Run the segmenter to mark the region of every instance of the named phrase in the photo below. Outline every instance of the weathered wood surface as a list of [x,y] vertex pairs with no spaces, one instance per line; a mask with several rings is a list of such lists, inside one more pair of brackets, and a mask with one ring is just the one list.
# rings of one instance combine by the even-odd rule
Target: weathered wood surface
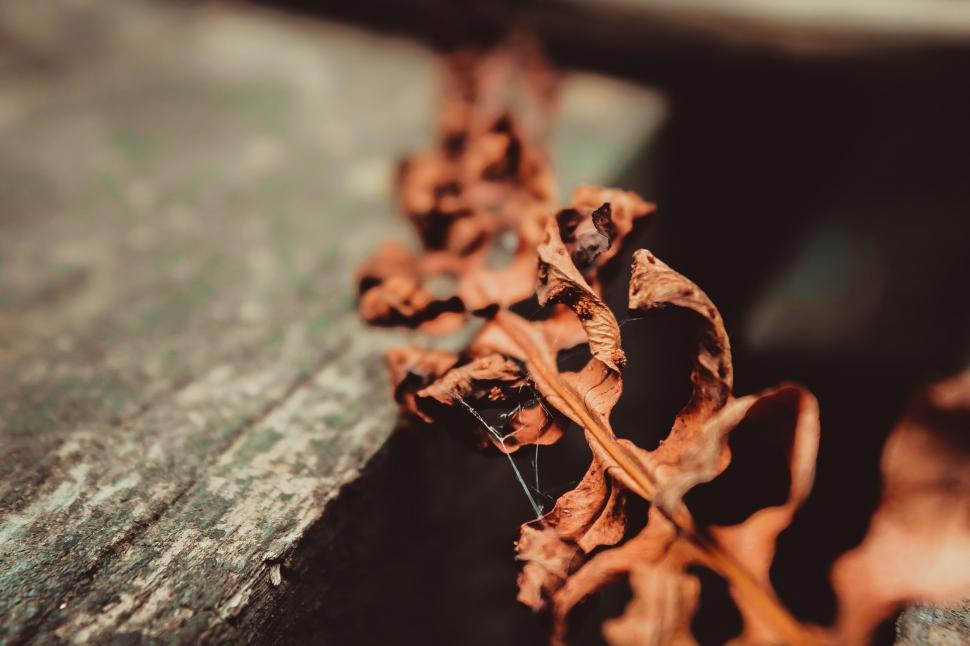
[[[136,641],[262,640],[261,623],[286,591],[288,573],[314,558],[305,535],[328,522],[325,508],[386,441],[396,422],[380,358],[383,347],[407,337],[363,328],[353,314],[352,269],[382,239],[407,235],[393,213],[388,181],[396,156],[429,141],[436,75],[431,54],[415,45],[332,25],[303,23],[269,13],[122,2],[99,3],[94,9],[66,2],[0,4],[3,57],[0,76],[0,643],[128,639]],[[561,121],[553,145],[563,187],[614,175],[661,120],[664,106],[654,94],[596,77],[578,75],[567,83]]]
[[960,646],[970,643],[970,602],[955,607],[941,608],[919,605],[908,608],[897,620],[897,646],[918,646],[929,644],[940,646]]

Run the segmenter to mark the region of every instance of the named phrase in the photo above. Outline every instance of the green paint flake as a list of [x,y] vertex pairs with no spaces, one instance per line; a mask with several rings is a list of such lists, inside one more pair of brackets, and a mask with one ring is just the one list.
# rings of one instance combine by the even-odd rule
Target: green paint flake
[[258,455],[269,451],[284,435],[271,427],[253,429],[247,434],[244,442],[237,452],[234,461],[235,465],[245,465],[251,463],[254,458]]
[[48,266],[54,271],[61,274],[71,274],[81,270],[81,267],[76,264],[61,261],[53,259],[48,260]]
[[122,197],[122,193],[118,179],[111,172],[101,172],[97,178],[97,184],[101,191],[102,195],[113,201],[119,201]]
[[273,125],[285,125],[285,117],[292,108],[296,98],[296,92],[290,86],[276,79],[256,80],[229,84],[222,80],[188,75],[165,79],[161,84],[166,102],[173,104],[181,103],[193,107],[203,104],[215,109],[239,115],[258,118]]
[[215,288],[208,274],[213,266],[211,262],[188,285],[176,291],[166,299],[153,301],[144,304],[114,324],[118,329],[114,330],[115,333],[127,331],[137,333],[148,332],[164,323],[180,322],[188,319],[193,310],[208,301],[215,292]]
[[314,283],[315,275],[311,273],[308,274],[297,275],[289,278],[290,283],[299,298],[306,299],[314,294]]
[[192,205],[198,202],[201,184],[198,178],[185,180],[166,190],[162,191],[159,197],[159,204],[166,206],[176,204]]
[[206,533],[216,528],[223,520],[235,501],[227,499],[220,495],[210,492],[204,483],[184,506],[181,511],[181,515],[185,517],[185,520],[200,531]]
[[77,416],[81,410],[93,415],[97,414],[116,416],[134,396],[133,390],[125,383],[112,377],[100,376],[89,378],[69,376],[57,379],[52,384],[39,387],[21,397],[16,408],[11,408],[5,417],[6,427],[9,432],[16,435],[27,434],[52,428],[58,425],[59,418],[68,410],[72,416]]
[[329,271],[337,268],[341,259],[341,248],[337,245],[332,245],[321,254],[320,261],[322,269]]
[[160,141],[158,137],[152,134],[130,130],[119,130],[112,133],[108,139],[109,145],[125,159],[131,165],[142,168],[150,164],[157,156],[160,149]]
[[316,455],[315,470],[318,474],[328,472],[339,458],[343,447],[339,437],[336,435],[327,439],[311,439],[310,443],[313,448]]
[[319,312],[310,319],[308,326],[308,331],[312,334],[316,334],[330,327],[333,322],[333,318],[326,312]]
[[263,123],[278,128],[284,126],[288,115],[292,108],[295,98],[293,90],[288,86],[277,81],[253,81],[230,86],[210,87],[207,98],[210,104],[215,108],[258,120]]

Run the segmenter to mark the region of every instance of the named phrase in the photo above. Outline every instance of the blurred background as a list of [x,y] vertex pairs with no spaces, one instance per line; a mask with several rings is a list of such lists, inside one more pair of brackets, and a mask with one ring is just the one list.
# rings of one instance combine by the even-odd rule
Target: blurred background
[[[0,358],[18,389],[31,386],[31,358],[52,350],[65,329],[85,329],[84,341],[66,348],[78,365],[110,356],[103,379],[120,394],[91,410],[82,396],[56,409],[62,420],[126,412],[128,388],[164,389],[213,359],[258,344],[311,346],[328,338],[331,322],[353,316],[353,270],[379,239],[406,238],[410,234],[394,211],[389,179],[398,157],[432,143],[438,51],[493,44],[513,30],[534,34],[565,75],[563,116],[550,143],[564,196],[579,182],[607,183],[637,191],[660,207],[636,240],[700,285],[719,306],[731,334],[739,394],[789,380],[805,383],[821,399],[823,434],[816,490],[781,541],[772,576],[782,599],[802,620],[828,624],[835,606],[825,573],[833,558],[860,541],[877,498],[880,444],[917,386],[966,367],[970,356],[970,5],[960,0],[564,0],[501,2],[445,0],[322,2],[295,0],[213,3],[149,0],[0,1]],[[396,433],[364,479],[342,495],[333,514],[344,534],[319,549],[321,564],[336,558],[347,567],[298,582],[277,639],[342,643],[541,643],[549,626],[516,603],[511,544],[530,512],[506,467],[433,434]],[[624,378],[638,400],[620,402],[615,427],[647,448],[659,441],[688,389],[684,318],[666,313],[622,326],[631,364]],[[704,643],[720,643],[740,630],[740,620],[716,577],[700,572],[707,584],[695,627]],[[545,491],[553,498],[581,474],[589,460],[581,441],[544,450],[539,470]],[[578,612],[575,643],[599,643],[598,622],[624,607],[623,585]],[[296,342],[273,325],[283,319],[308,322]],[[53,440],[34,435],[15,450],[39,455]],[[623,276],[610,289],[611,300],[623,312]],[[25,437],[44,423],[15,418]],[[894,640],[891,621],[879,639]]]

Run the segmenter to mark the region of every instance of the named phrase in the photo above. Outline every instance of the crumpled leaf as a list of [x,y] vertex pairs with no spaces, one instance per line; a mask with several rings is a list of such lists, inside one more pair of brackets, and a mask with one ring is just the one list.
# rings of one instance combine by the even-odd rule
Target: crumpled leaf
[[655,205],[646,202],[633,192],[590,185],[581,185],[574,191],[570,207],[559,212],[557,218],[562,240],[575,266],[584,276],[588,276],[614,258],[620,249],[620,243],[632,230],[635,220],[655,212]]
[[394,390],[395,399],[407,413],[422,417],[417,405],[416,393],[436,380],[457,364],[459,357],[454,353],[443,350],[428,350],[417,347],[407,347],[405,348],[391,348],[386,352],[385,357]]
[[[358,278],[361,315],[371,324],[413,327],[430,334],[441,334],[458,328],[470,313],[482,312],[493,306],[507,306],[532,296],[536,269],[535,248],[543,223],[556,204],[555,184],[547,154],[536,140],[541,133],[529,133],[507,111],[506,82],[495,80],[530,75],[522,86],[527,89],[536,84],[535,103],[544,111],[552,108],[553,85],[533,60],[536,54],[521,46],[521,54],[512,55],[504,51],[460,53],[448,58],[445,89],[441,107],[441,143],[436,149],[410,157],[400,165],[396,181],[397,202],[413,226],[424,250],[419,258],[400,245],[384,245],[362,268]],[[489,266],[490,255],[508,233],[520,240],[512,261],[500,269]],[[425,286],[425,281],[442,274],[457,280],[454,296],[436,298]]]
[[453,169],[454,163],[438,151],[415,156],[402,162],[398,168],[397,181],[397,194],[400,207],[408,216],[425,250],[432,251],[445,251],[461,259],[467,259],[477,252],[483,252],[486,244],[496,225],[486,214],[471,207],[466,195],[467,186]]
[[627,361],[621,347],[619,327],[613,314],[601,299],[588,284],[574,264],[563,242],[557,218],[551,218],[547,221],[545,238],[538,248],[539,266],[537,294],[540,304],[561,303],[573,310],[579,318],[587,334],[592,355],[617,372]]
[[[768,575],[778,533],[790,523],[794,513],[806,497],[812,482],[819,431],[817,403],[809,393],[796,386],[784,386],[732,401],[709,421],[699,435],[719,449],[704,452],[707,457],[687,456],[681,472],[671,465],[657,475],[658,496],[646,527],[640,534],[621,546],[598,554],[577,570],[553,597],[553,614],[557,635],[564,637],[567,615],[579,601],[643,564],[656,564],[662,556],[674,574],[682,574],[683,569],[693,563],[704,565],[724,574],[745,621],[744,643],[762,643],[773,640],[789,640],[802,632],[789,616],[780,617],[775,614],[776,605],[766,604],[766,599],[775,602]],[[778,445],[785,447],[790,471],[789,486],[782,504],[761,509],[737,525],[729,527],[710,527],[707,534],[699,534],[689,517],[678,513],[681,496],[692,487],[715,479],[727,466],[730,454],[727,444],[728,436],[754,419],[777,431]],[[631,446],[644,465],[650,466],[650,453]],[[669,625],[669,640],[690,627]],[[682,609],[687,620],[691,614]]]
[[665,644],[671,646],[692,646],[696,643],[690,629],[692,618],[699,602],[700,584],[696,577],[661,565],[637,564],[630,571],[629,580],[634,596],[621,617],[606,621],[603,625],[603,634],[609,643],[615,646],[642,646],[646,644]]
[[458,398],[488,398],[494,401],[505,398],[504,390],[525,385],[525,375],[517,363],[497,354],[493,354],[475,359],[465,364],[451,369],[440,378],[416,393],[419,409],[430,400],[446,406],[453,405]]
[[571,261],[581,273],[586,274],[594,267],[597,259],[609,249],[618,232],[612,221],[610,202],[605,202],[596,208],[580,210],[575,208],[569,208],[560,211],[555,215],[561,239],[570,256]]
[[[743,429],[749,423],[764,425],[771,434],[758,438],[759,449],[765,449],[766,457],[773,457],[766,448],[774,449],[774,457],[787,460],[789,484],[781,504],[760,509],[739,524],[709,528],[709,532],[718,546],[749,574],[760,591],[771,591],[770,568],[775,556],[777,537],[792,521],[797,510],[809,495],[813,483],[820,435],[819,409],[815,396],[796,385],[783,385],[754,396],[744,397],[731,402],[707,425],[726,438],[727,433],[750,432]],[[744,621],[744,631],[737,641],[744,643],[762,643],[790,637],[778,630],[773,616],[767,616],[763,596],[754,593],[747,578],[729,577],[730,590]]]
[[[460,326],[468,312],[488,315],[497,307],[507,307],[532,297],[537,270],[537,250],[556,200],[555,184],[548,157],[532,132],[500,108],[503,83],[496,84],[495,78],[513,79],[522,66],[536,92],[535,104],[551,108],[549,74],[523,46],[528,55],[520,59],[495,52],[482,55],[460,54],[449,58],[446,92],[442,104],[442,143],[437,149],[413,156],[401,164],[396,183],[399,204],[418,234],[425,253],[417,259],[401,246],[382,248],[365,266],[359,283],[361,314],[373,324],[416,327],[429,334],[445,333]],[[601,247],[591,259],[597,267],[617,253],[620,241],[632,228],[633,220],[654,210],[633,193],[587,186],[575,191],[573,210],[585,213]],[[597,355],[615,369],[620,367],[624,358],[618,343],[618,327],[610,326],[605,304],[563,286],[555,294],[575,310],[592,334],[592,344],[598,353],[611,336],[617,336],[609,354]],[[425,281],[441,273],[457,281],[453,297],[436,298],[424,286]],[[489,259],[510,233],[518,240],[508,264],[496,268]],[[587,207],[587,201],[604,198],[596,207]],[[585,222],[578,222],[579,232],[584,237]],[[581,297],[572,303],[571,293]],[[581,280],[576,286],[590,286]]]
[[[970,416],[970,375],[938,385],[915,402],[888,442],[883,462],[885,495],[863,544],[836,562],[832,576],[841,605],[837,624],[831,631],[800,625],[773,592],[769,574],[779,536],[810,492],[819,440],[819,411],[814,397],[799,386],[787,384],[735,399],[730,344],[719,312],[702,290],[643,249],[634,256],[628,307],[637,313],[673,306],[695,313],[698,341],[691,373],[692,392],[664,441],[650,452],[614,435],[609,416],[623,389],[619,371],[625,363],[617,321],[601,299],[603,274],[636,222],[655,208],[632,193],[592,186],[577,188],[569,207],[554,214],[555,186],[540,136],[547,118],[514,120],[506,91],[525,67],[502,53],[455,56],[441,109],[441,146],[403,164],[398,179],[398,198],[424,249],[417,257],[401,246],[386,246],[359,274],[361,314],[377,325],[406,325],[430,332],[451,330],[473,312],[487,320],[464,353],[407,349],[389,352],[388,360],[401,408],[423,421],[471,431],[478,443],[509,453],[526,444],[548,444],[561,438],[565,417],[583,430],[594,457],[582,481],[542,517],[523,526],[515,549],[521,562],[519,599],[534,609],[550,609],[556,643],[565,641],[569,612],[585,597],[623,576],[629,580],[634,597],[621,617],[605,622],[603,634],[613,644],[692,644],[690,622],[698,604],[699,582],[685,570],[697,564],[723,576],[744,620],[743,643],[860,643],[889,611],[909,600],[947,600],[970,590],[970,545],[966,430]],[[632,492],[651,503],[645,529],[626,542],[626,499]],[[577,373],[558,370],[557,352],[587,342],[593,358]],[[531,295],[535,285],[540,304],[553,306],[542,320],[528,321],[508,309]],[[548,110],[552,74],[540,72],[528,81],[542,110]],[[454,297],[434,296],[425,282],[442,274],[456,281]],[[506,455],[537,516],[542,513],[512,458]],[[770,475],[752,485],[752,463]]]
[[421,273],[416,259],[406,247],[397,243],[389,243],[382,246],[374,256],[358,270],[359,306],[361,316],[371,325],[418,327],[429,333],[445,333],[459,328],[466,319],[464,304],[456,297],[438,299],[423,287]]
[[[542,610],[566,580],[560,561],[567,562],[572,569],[582,563],[586,554],[603,545],[613,545],[623,537],[626,524],[624,493],[614,483],[600,462],[595,460],[577,487],[560,497],[551,511],[540,519],[522,526],[519,540],[516,544],[517,558],[524,562],[519,578],[519,600],[534,610]],[[561,555],[552,568],[546,554]],[[536,560],[535,554],[543,556]]]
[[668,441],[676,441],[685,446],[693,443],[690,433],[725,404],[731,393],[733,378],[730,344],[720,313],[705,293],[687,278],[672,269],[646,249],[635,251],[629,290],[629,306],[630,310],[645,311],[673,306],[693,311],[699,316],[700,326],[697,349],[690,378],[692,383],[692,397],[678,415]]
[[[546,562],[533,560],[531,556],[538,548],[543,553],[572,554],[568,562],[575,568],[596,548],[617,543],[623,537],[626,527],[625,494],[610,471],[616,464],[604,444],[588,431],[587,436],[594,458],[584,477],[576,487],[560,497],[551,511],[536,521],[522,527],[520,540],[517,544],[517,558],[525,562],[519,580],[519,599],[535,610],[542,609],[564,581],[561,570],[548,568]],[[562,411],[572,411],[573,420],[587,428],[589,418],[594,419],[602,432],[619,446],[610,427],[609,416],[623,389],[619,373],[594,358],[580,372],[561,372],[562,390],[553,390],[546,397],[549,404]],[[580,405],[588,418],[576,413]]]
[[521,529],[520,537],[516,544],[517,557],[525,562],[518,578],[519,591],[516,599],[534,610],[538,610],[544,607],[547,598],[562,586],[580,561],[579,551],[576,546],[560,539],[554,528],[541,525],[536,526],[524,525]]
[[527,38],[512,38],[505,46],[487,50],[469,49],[455,51],[443,57],[444,70],[442,91],[439,98],[438,124],[442,137],[442,147],[457,155],[463,150],[467,133],[483,123],[489,123],[513,106],[530,140],[541,140],[548,128],[550,117],[557,104],[559,75],[548,63],[536,43]]
[[932,386],[914,400],[887,440],[882,457],[883,491],[882,501],[860,546],[842,556],[833,566],[832,579],[839,602],[839,611],[833,634],[840,644],[866,643],[879,623],[905,603],[917,601],[945,604],[970,596],[970,471],[967,467],[970,453],[970,371]]
[[521,406],[509,419],[505,428],[506,432],[501,441],[489,435],[489,441],[499,450],[508,453],[514,452],[523,446],[532,445],[551,445],[561,439],[564,431],[563,427],[558,420],[553,417],[540,401],[531,406]]
[[[426,423],[461,420],[467,422],[461,425],[481,448],[492,446],[502,452],[513,453],[522,446],[535,444],[546,445],[556,442],[562,435],[562,427],[541,402],[533,402],[528,395],[532,387],[520,364],[499,354],[490,354],[464,361],[455,354],[440,350],[423,351],[417,348],[396,348],[388,351],[387,359],[395,389],[395,396],[404,410]],[[484,405],[498,405],[513,409],[496,428],[484,428],[480,420],[467,417],[467,406],[480,407]]]

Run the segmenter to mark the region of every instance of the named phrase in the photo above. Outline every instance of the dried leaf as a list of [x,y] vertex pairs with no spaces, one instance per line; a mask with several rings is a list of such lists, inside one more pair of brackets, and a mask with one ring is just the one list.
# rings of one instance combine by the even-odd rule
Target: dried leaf
[[[513,453],[525,445],[549,445],[559,440],[563,432],[562,426],[541,401],[534,401],[530,395],[534,390],[519,364],[499,354],[490,354],[461,363],[461,358],[450,352],[438,350],[426,351],[416,348],[396,348],[387,352],[387,359],[397,400],[404,410],[426,423],[432,423],[444,419],[451,421],[462,418],[466,423],[462,425],[482,448],[492,446],[503,453]],[[502,424],[497,424],[497,435],[482,426],[480,421],[467,419],[467,406],[497,405],[506,405],[510,410]]]
[[573,310],[579,318],[587,334],[592,355],[617,372],[626,363],[626,358],[620,346],[620,331],[614,315],[587,283],[574,264],[562,240],[557,219],[551,218],[547,221],[545,238],[538,248],[539,262],[539,280],[537,292],[540,304],[561,303]]
[[[637,536],[619,547],[598,554],[575,573],[555,596],[553,613],[557,634],[564,635],[566,616],[579,601],[622,576],[627,576],[639,565],[657,563],[662,555],[671,574],[682,574],[683,568],[693,563],[705,565],[725,575],[746,622],[742,642],[755,643],[780,639],[784,641],[803,634],[789,615],[780,617],[775,613],[779,607],[771,589],[768,573],[774,553],[776,536],[787,526],[810,489],[818,440],[818,412],[814,397],[796,386],[783,386],[757,395],[734,400],[708,422],[697,436],[716,449],[683,454],[679,462],[669,456],[662,462],[656,459],[663,447],[652,453],[628,446],[642,464],[656,475],[658,494],[646,528]],[[698,533],[680,505],[681,496],[692,487],[715,479],[728,465],[731,457],[727,444],[729,434],[754,421],[777,433],[775,441],[782,448],[790,469],[789,487],[782,504],[759,510],[734,527],[709,527],[709,535]],[[688,625],[666,624],[666,639],[673,640],[689,629],[690,612],[685,614]]]
[[647,311],[672,305],[692,311],[699,315],[700,327],[697,350],[690,378],[693,386],[691,399],[678,415],[668,441],[677,441],[686,447],[694,442],[690,434],[725,404],[731,393],[733,378],[730,345],[720,313],[705,293],[687,278],[673,270],[646,249],[635,251],[629,290],[629,306],[630,310]]
[[534,290],[533,286],[536,278],[536,259],[534,251],[524,251],[520,249],[508,265],[500,269],[493,269],[485,265],[468,267],[459,279],[457,294],[472,312],[483,312],[496,307],[508,307],[531,297]]
[[[593,451],[594,459],[580,483],[573,489],[560,497],[551,511],[540,519],[522,528],[522,536],[530,535],[529,547],[540,541],[547,544],[544,551],[558,553],[574,552],[570,562],[574,567],[583,561],[583,556],[604,545],[613,545],[623,537],[626,528],[625,495],[610,471],[617,464],[601,441],[589,434],[588,441]],[[609,424],[609,416],[622,390],[619,374],[596,359],[592,359],[582,371],[560,373],[560,389],[551,389],[546,398],[548,404],[569,415],[571,411],[575,422],[585,426],[588,419],[593,418],[608,438],[616,442]],[[545,566],[531,564],[530,550],[517,549],[517,557],[527,564],[522,568],[529,573],[520,578],[520,598],[528,599],[531,608],[540,610],[564,582],[559,571],[546,571]],[[586,417],[575,412],[580,406]],[[585,393],[581,399],[577,393]]]
[[579,551],[577,547],[559,539],[555,529],[547,527],[526,525],[522,527],[520,539],[516,542],[516,550],[519,559],[525,561],[518,578],[519,592],[517,597],[519,601],[537,611],[543,608],[547,599],[562,585],[579,561]]
[[651,645],[692,646],[696,643],[690,630],[691,620],[698,605],[700,594],[700,584],[697,578],[661,565],[636,564],[630,572],[629,581],[635,595],[621,617],[606,621],[603,626],[603,635],[612,646],[638,646]]
[[929,388],[913,402],[888,439],[882,456],[883,498],[861,545],[841,557],[832,568],[832,579],[839,602],[839,613],[834,631],[835,639],[841,643],[866,643],[879,623],[906,602],[920,601],[944,604],[960,600],[970,594],[970,470],[966,467],[970,459],[970,371]]
[[[515,549],[521,562],[519,599],[535,609],[550,608],[556,642],[565,640],[568,614],[584,598],[621,577],[627,577],[635,596],[622,616],[604,623],[603,634],[613,644],[693,644],[690,623],[698,602],[699,582],[685,570],[697,563],[725,578],[745,622],[740,642],[801,644],[826,639],[853,644],[868,640],[874,626],[898,605],[914,599],[945,601],[970,591],[970,477],[965,467],[970,454],[965,432],[970,420],[970,374],[933,387],[914,403],[891,437],[883,459],[885,495],[863,544],[837,561],[832,573],[841,608],[836,626],[828,632],[800,625],[780,603],[768,577],[778,538],[810,491],[819,439],[819,411],[814,396],[798,386],[784,385],[735,400],[730,344],[718,309],[698,287],[645,250],[635,253],[629,296],[630,310],[644,312],[671,306],[693,311],[698,330],[690,399],[678,414],[667,438],[652,452],[614,435],[609,418],[623,388],[619,372],[625,363],[617,320],[601,298],[600,270],[617,257],[623,238],[655,207],[632,193],[592,186],[577,188],[569,207],[553,215],[554,183],[546,153],[537,141],[546,119],[512,119],[508,89],[522,78],[543,116],[551,105],[551,74],[527,55],[497,52],[453,56],[441,111],[441,146],[403,164],[398,179],[398,199],[423,243],[419,258],[400,246],[387,246],[359,272],[360,308],[366,320],[381,325],[407,325],[431,332],[453,329],[471,312],[488,319],[463,355],[407,348],[387,354],[401,408],[425,421],[445,421],[449,428],[469,428],[479,444],[504,451],[537,516],[542,513],[509,453],[526,444],[549,444],[561,438],[566,418],[581,427],[594,457],[584,478],[545,515],[523,526]],[[631,492],[651,502],[646,528],[626,543],[626,498]],[[579,372],[560,372],[557,352],[587,342],[593,358]],[[530,296],[535,285],[540,304],[556,306],[544,320],[527,321],[507,308]],[[443,273],[456,281],[455,296],[435,298],[424,282]],[[750,487],[752,463],[756,474],[781,472]],[[496,251],[512,257],[504,267],[495,268]]]
[[633,192],[584,184],[575,190],[571,202],[571,207],[560,212],[557,217],[562,239],[574,263],[583,275],[588,275],[614,258],[621,248],[621,243],[632,230],[635,220],[654,213],[655,205],[644,201]]
[[[544,110],[552,107],[552,77],[526,45],[515,51],[465,52],[449,57],[441,113],[442,141],[440,147],[403,161],[396,179],[398,202],[419,235],[424,252],[418,259],[400,245],[385,246],[360,270],[360,313],[370,324],[412,326],[433,335],[454,330],[466,320],[466,312],[484,312],[496,306],[504,307],[532,296],[536,272],[536,245],[544,221],[555,205],[555,184],[546,153],[502,106],[508,101],[507,86],[511,79],[529,75],[522,87],[534,90],[535,104]],[[509,266],[496,270],[488,265],[489,253],[508,232],[519,237],[518,250]],[[443,273],[457,280],[455,295],[437,299],[424,286],[425,280]]]
[[414,156],[400,164],[397,177],[397,193],[400,207],[408,216],[426,250],[433,251],[446,251],[461,257],[468,257],[483,250],[496,225],[488,216],[471,206],[466,195],[467,188],[454,167],[454,162],[438,151]]
[[430,404],[429,400],[448,406],[453,406],[458,398],[489,398],[495,401],[506,398],[502,390],[525,385],[524,373],[518,364],[498,354],[494,354],[475,359],[465,364],[451,369],[439,379],[416,393],[419,406]]
[[769,572],[775,553],[777,536],[791,524],[795,513],[810,493],[814,477],[820,433],[818,402],[809,392],[799,387],[787,385],[772,389],[753,397],[746,397],[730,402],[707,426],[712,435],[745,432],[748,426],[759,425],[765,430],[757,439],[758,446],[768,458],[773,454],[788,461],[788,492],[777,492],[785,500],[782,504],[759,509],[740,524],[708,529],[716,545],[750,576],[758,587],[759,594],[752,596],[748,579],[729,578],[730,589],[744,620],[744,632],[738,640],[743,643],[763,643],[788,637],[777,629],[773,616],[766,616],[763,595],[759,592],[772,590]]
[[435,297],[423,287],[417,261],[407,248],[397,243],[388,243],[380,248],[358,272],[359,306],[362,317],[372,325],[418,327],[429,333],[440,334],[455,330],[463,324],[466,318],[464,305],[458,297],[440,299]]
[[561,424],[549,414],[543,403],[539,402],[534,405],[527,407],[521,407],[509,420],[506,427],[507,432],[500,441],[489,435],[489,440],[501,451],[511,453],[526,445],[552,445],[562,437],[564,430]]
[[424,417],[417,408],[416,393],[442,376],[458,362],[458,356],[451,352],[440,350],[426,350],[415,347],[408,348],[393,348],[387,351],[385,356],[394,390],[395,398],[405,411],[417,416]]
[[540,519],[522,526],[520,539],[517,544],[517,558],[525,563],[519,581],[519,598],[534,610],[541,610],[567,579],[559,569],[549,568],[544,560],[534,564],[535,554],[570,554],[569,561],[571,568],[582,563],[586,555],[602,545],[613,545],[623,537],[626,525],[625,496],[600,460],[595,459],[577,487],[561,496],[551,511]]

